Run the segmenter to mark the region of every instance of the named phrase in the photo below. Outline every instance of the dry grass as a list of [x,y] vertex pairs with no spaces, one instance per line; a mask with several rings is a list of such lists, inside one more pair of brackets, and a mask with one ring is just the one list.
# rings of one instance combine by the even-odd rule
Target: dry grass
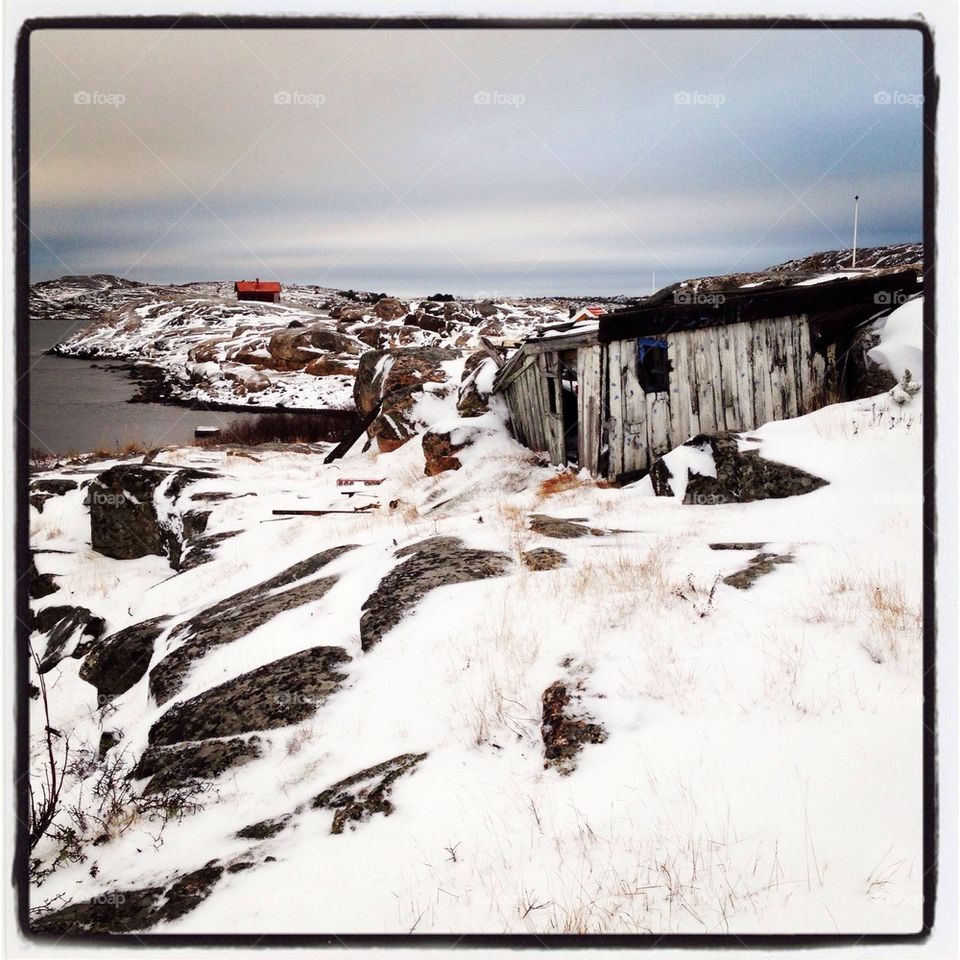
[[803,608],[802,618],[806,623],[833,624],[856,628],[861,634],[861,645],[875,663],[883,663],[890,660],[912,668],[917,668],[922,645],[923,612],[921,603],[912,601],[908,596],[902,577],[895,571],[867,574],[842,574],[829,579],[819,590],[814,589],[815,598]]
[[262,414],[254,418],[236,418],[224,426],[218,434],[212,437],[196,438],[193,445],[204,447],[231,444],[251,446],[268,443],[301,443],[336,442],[344,438],[353,429],[356,418],[348,415],[349,411],[303,411],[299,412],[275,412]]

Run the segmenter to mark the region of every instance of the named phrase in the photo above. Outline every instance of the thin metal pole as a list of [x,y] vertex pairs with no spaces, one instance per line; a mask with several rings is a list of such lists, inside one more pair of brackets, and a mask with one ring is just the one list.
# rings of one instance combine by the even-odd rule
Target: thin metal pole
[[852,268],[856,268],[857,244],[858,222],[858,212],[859,196],[855,194],[854,217],[853,248],[852,259]]

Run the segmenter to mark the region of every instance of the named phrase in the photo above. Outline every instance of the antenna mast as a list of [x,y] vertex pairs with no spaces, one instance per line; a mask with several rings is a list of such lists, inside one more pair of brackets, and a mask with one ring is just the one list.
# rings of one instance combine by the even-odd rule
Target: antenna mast
[[854,217],[853,240],[852,263],[852,268],[856,268],[857,246],[858,220],[858,215],[859,195],[855,195],[854,202]]

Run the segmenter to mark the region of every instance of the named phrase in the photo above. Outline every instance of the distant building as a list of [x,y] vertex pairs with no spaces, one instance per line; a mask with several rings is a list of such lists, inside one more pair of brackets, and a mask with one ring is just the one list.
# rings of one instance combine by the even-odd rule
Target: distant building
[[280,302],[281,284],[276,281],[262,281],[258,278],[253,281],[236,281],[234,286],[237,299],[247,301]]
[[607,311],[601,306],[597,305],[592,305],[583,307],[573,314],[571,318],[572,323],[592,322],[596,320]]

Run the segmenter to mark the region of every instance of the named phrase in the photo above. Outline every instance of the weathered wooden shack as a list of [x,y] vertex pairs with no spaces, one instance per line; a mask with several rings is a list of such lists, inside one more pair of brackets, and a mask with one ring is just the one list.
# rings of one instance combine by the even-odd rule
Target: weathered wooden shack
[[601,476],[620,478],[642,475],[660,455],[699,433],[748,430],[770,420],[795,417],[848,397],[854,387],[846,368],[846,353],[859,327],[893,308],[920,289],[916,271],[835,280],[808,285],[784,285],[698,294],[675,289],[666,291],[635,307],[600,316],[597,324],[526,340],[498,372],[493,389],[505,396],[515,437],[531,449],[546,453],[554,464],[570,464]]

